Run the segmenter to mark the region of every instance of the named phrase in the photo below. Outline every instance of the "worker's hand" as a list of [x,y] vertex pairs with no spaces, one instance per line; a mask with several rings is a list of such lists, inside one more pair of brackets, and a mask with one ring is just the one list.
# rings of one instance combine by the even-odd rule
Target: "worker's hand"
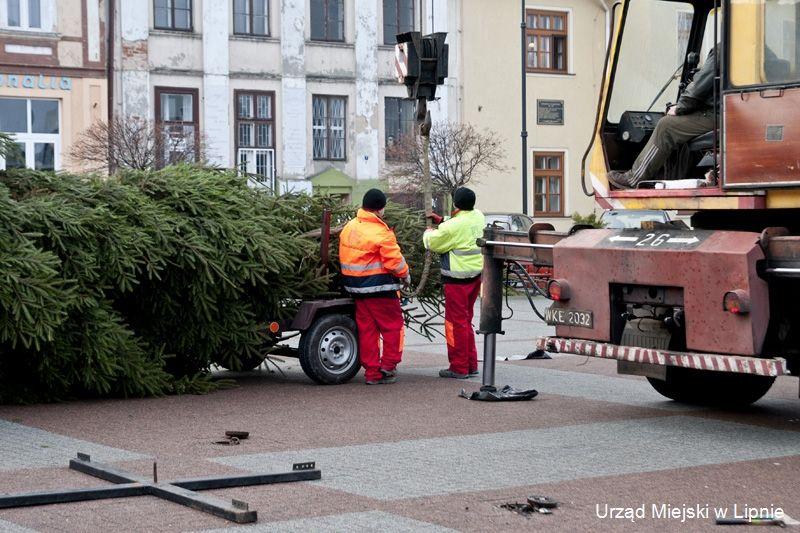
[[411,277],[410,273],[404,277],[402,281],[404,286],[407,288],[410,288],[411,286]]
[[671,116],[675,116],[676,114],[676,110],[677,106],[675,105],[671,105],[673,106],[670,106],[667,112],[667,115]]
[[426,214],[426,218],[430,219],[431,220],[433,224],[440,224],[443,220],[443,218],[437,214],[433,212],[429,212],[431,213]]

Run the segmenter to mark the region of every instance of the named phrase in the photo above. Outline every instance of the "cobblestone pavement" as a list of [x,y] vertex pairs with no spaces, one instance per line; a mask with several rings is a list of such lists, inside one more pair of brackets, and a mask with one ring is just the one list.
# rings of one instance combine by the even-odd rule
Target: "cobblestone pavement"
[[[0,532],[133,531],[357,531],[627,531],[658,530],[705,531],[713,528],[714,511],[741,514],[746,508],[780,508],[800,518],[800,407],[796,378],[780,378],[767,396],[752,407],[735,412],[684,406],[663,399],[641,378],[617,375],[614,362],[556,354],[552,360],[512,360],[530,352],[534,338],[551,332],[521,299],[512,299],[513,318],[505,323],[506,335],[498,338],[497,383],[540,390],[540,397],[530,402],[487,404],[459,398],[460,389],[477,390],[481,379],[444,380],[435,376],[446,364],[445,345],[409,333],[398,384],[365,388],[361,374],[351,383],[331,388],[313,385],[293,360],[280,364],[283,374],[265,368],[237,376],[238,387],[203,396],[75,402],[50,405],[0,407],[0,493],[98,486],[104,482],[67,469],[67,460],[79,451],[128,471],[148,476],[157,460],[160,480],[241,472],[286,471],[297,461],[316,461],[324,476],[320,481],[210,491],[216,498],[246,500],[259,514],[259,523],[243,527],[151,496],[0,511]],[[531,494],[547,495],[562,503],[552,515],[522,516],[504,509],[501,504],[524,501]],[[226,430],[250,430],[251,437],[238,446],[215,446]],[[630,507],[644,518],[612,518],[606,507]]]

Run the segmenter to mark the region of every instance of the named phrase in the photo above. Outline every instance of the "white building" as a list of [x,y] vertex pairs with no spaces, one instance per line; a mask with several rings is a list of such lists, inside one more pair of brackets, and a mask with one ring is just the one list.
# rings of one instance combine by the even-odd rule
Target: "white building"
[[385,141],[408,130],[413,122],[412,104],[394,77],[394,34],[411,30],[448,31],[451,48],[449,84],[432,110],[437,120],[458,120],[459,94],[458,0],[116,0],[113,92],[117,116],[134,115],[204,133],[208,160],[223,167],[245,166],[248,172],[277,177],[283,190],[311,191],[313,186],[351,198],[379,178],[385,163]]

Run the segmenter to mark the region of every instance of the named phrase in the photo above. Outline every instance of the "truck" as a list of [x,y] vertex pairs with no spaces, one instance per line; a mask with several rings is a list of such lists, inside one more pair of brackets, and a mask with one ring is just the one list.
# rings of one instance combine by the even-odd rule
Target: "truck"
[[[501,333],[502,270],[507,261],[553,268],[553,276],[543,294],[553,302],[543,315],[556,334],[536,339],[536,350],[617,360],[618,373],[645,376],[656,391],[675,401],[726,406],[747,405],[763,397],[778,376],[800,374],[800,250],[800,0],[623,0],[612,7],[610,36],[592,139],[581,164],[585,190],[600,209],[653,209],[692,212],[690,228],[670,223],[648,223],[633,229],[575,227],[567,233],[533,227],[527,234],[488,227],[481,242],[486,259],[480,329],[487,337],[485,358],[494,358],[494,336]],[[608,180],[608,172],[629,170],[671,102],[675,103],[712,47],[718,57],[714,91],[715,128],[680,147],[654,179],[630,190],[615,190]],[[493,376],[484,371],[484,385],[492,385]]]

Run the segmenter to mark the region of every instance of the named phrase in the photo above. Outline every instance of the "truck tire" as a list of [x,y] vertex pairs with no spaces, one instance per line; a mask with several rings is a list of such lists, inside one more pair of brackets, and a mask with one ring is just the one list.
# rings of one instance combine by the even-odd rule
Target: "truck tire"
[[744,406],[754,403],[766,394],[774,382],[775,377],[712,371],[705,371],[676,367],[667,367],[666,380],[648,377],[647,379],[656,391],[666,397],[679,402],[703,405],[727,407]]
[[341,314],[329,314],[319,318],[301,335],[299,359],[301,366],[306,375],[318,384],[341,384],[350,380],[359,372],[358,341],[356,325],[351,317]]

